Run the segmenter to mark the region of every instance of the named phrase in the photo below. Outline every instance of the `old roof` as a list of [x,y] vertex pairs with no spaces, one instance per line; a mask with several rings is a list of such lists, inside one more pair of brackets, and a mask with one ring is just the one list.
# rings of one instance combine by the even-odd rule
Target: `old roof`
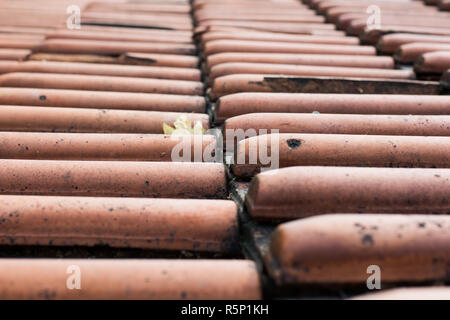
[[[427,297],[448,298],[448,287],[433,287],[434,283],[449,285],[450,245],[450,94],[450,2],[446,0],[427,1],[399,0],[227,0],[128,1],[124,0],[0,0],[0,275],[1,299],[237,299],[330,297],[364,299]],[[88,279],[80,292],[66,288],[67,268],[80,267]],[[367,281],[374,266],[379,268],[381,282],[395,289],[373,295]]]

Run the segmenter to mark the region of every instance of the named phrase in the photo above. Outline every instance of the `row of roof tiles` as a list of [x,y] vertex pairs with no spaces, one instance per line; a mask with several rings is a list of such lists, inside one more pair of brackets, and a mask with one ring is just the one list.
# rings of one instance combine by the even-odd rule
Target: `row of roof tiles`
[[[446,70],[444,54],[432,52],[446,49],[448,14],[417,1],[314,1],[274,3],[267,2],[253,13],[245,12],[246,30],[238,15],[228,18],[227,27],[221,30],[222,21],[214,23],[220,10],[240,11],[255,4],[249,1],[227,1],[227,5],[203,2],[193,14],[207,22],[198,37],[203,51],[209,96],[213,100],[214,122],[223,125],[224,132],[242,129],[246,134],[227,140],[226,149],[234,159],[231,169],[234,180],[231,192],[240,201],[248,215],[242,224],[257,260],[261,260],[275,285],[297,295],[309,285],[341,286],[364,285],[368,276],[367,267],[374,264],[380,266],[382,282],[386,284],[437,282],[448,283],[449,245],[448,209],[446,193],[448,169],[421,169],[426,168],[448,168],[447,159],[449,96],[441,95],[443,88],[432,91],[425,90],[426,86],[439,86],[438,82],[426,82],[415,80],[424,73],[434,73],[434,80]],[[436,298],[448,298],[448,288],[430,288],[426,289],[386,292],[387,297],[407,298],[408,294],[434,292]],[[367,17],[366,10],[372,4],[381,8],[382,26],[374,31],[366,29]],[[434,61],[412,68],[397,65],[434,56]],[[288,32],[283,29],[291,19],[290,11],[295,11],[299,24]],[[271,170],[273,163],[266,161],[271,155],[277,157],[279,169]],[[331,24],[313,17],[315,9]],[[362,298],[384,298],[382,294],[363,296]],[[355,41],[360,34],[364,44]]]
[[[143,3],[120,1],[45,1],[45,5],[23,1],[2,1],[0,29],[0,115],[1,182],[0,193],[0,244],[17,247],[32,246],[92,247],[135,248],[157,251],[189,251],[236,258],[232,260],[138,260],[0,259],[2,299],[258,299],[262,297],[260,275],[254,262],[242,260],[237,205],[228,199],[225,166],[221,163],[204,163],[194,155],[195,150],[214,158],[217,149],[215,136],[169,136],[163,134],[163,123],[171,126],[182,117],[207,129],[210,125],[196,47],[194,43],[190,3],[184,1]],[[82,9],[81,30],[65,29],[67,5],[80,5]],[[66,288],[67,267],[79,266],[83,282],[81,291]],[[190,159],[196,163],[172,163],[171,152],[182,142],[184,148],[179,155],[191,150]],[[40,279],[30,287],[27,283],[31,271]]]
[[[11,88],[0,88],[1,130],[71,132],[79,133],[0,133],[0,144],[4,153],[1,167],[0,205],[5,208],[0,226],[0,241],[14,245],[88,245],[104,244],[114,247],[135,247],[159,250],[187,250],[240,255],[239,230],[264,221],[273,225],[285,219],[299,219],[279,225],[259,255],[276,287],[294,286],[298,292],[306,284],[365,283],[367,264],[375,262],[382,267],[382,280],[389,283],[435,281],[447,281],[449,228],[446,216],[432,217],[425,213],[446,213],[446,169],[355,168],[350,166],[380,166],[447,167],[447,137],[411,137],[423,135],[447,136],[448,96],[436,96],[444,90],[438,82],[417,81],[414,71],[394,69],[398,57],[378,56],[374,43],[389,31],[433,33],[440,37],[450,33],[438,24],[448,16],[417,1],[376,1],[383,12],[424,12],[424,16],[444,18],[422,18],[423,24],[410,26],[407,21],[375,30],[360,30],[368,2],[354,1],[258,2],[197,0],[192,3],[129,3],[122,1],[78,2],[83,5],[82,30],[63,30],[65,2],[60,2],[52,12],[37,11],[20,19],[2,19],[0,45],[1,83]],[[262,296],[261,278],[266,276],[257,261],[174,261],[0,260],[4,298],[209,298],[256,299]],[[214,113],[216,123],[226,120],[224,129],[280,129],[284,133],[275,144],[280,147],[280,165],[290,167],[258,174],[252,180],[244,205],[251,221],[238,220],[238,208],[228,197],[225,165],[221,163],[171,163],[168,155],[177,141],[161,135],[163,123],[173,124],[180,114],[208,125],[207,111]],[[73,294],[64,287],[67,263],[78,265],[87,273],[88,281],[80,293]],[[261,164],[234,166],[232,173],[249,179],[260,170]],[[203,95],[196,53],[200,52],[213,110]],[[5,17],[25,11],[28,2],[6,1]],[[239,141],[234,157],[250,147],[251,140],[267,139],[261,136]],[[215,141],[211,136],[202,136],[202,148],[215,154]],[[45,281],[28,288],[20,281],[32,275]],[[422,55],[447,42],[443,39],[418,49]],[[349,23],[350,36],[335,28],[335,24]],[[389,53],[401,52],[415,41],[400,44]],[[364,93],[411,93],[417,95],[364,95]],[[436,288],[437,297],[448,297],[448,289]],[[362,39],[370,45],[359,45],[356,32],[363,31]],[[104,280],[110,284],[107,291],[101,291]],[[319,94],[335,89],[339,94]],[[153,290],[141,278],[150,279]],[[342,94],[353,89],[359,94]],[[23,35],[14,40],[10,33]],[[175,30],[151,30],[155,27]],[[194,148],[191,138],[187,147]],[[220,273],[221,278],[207,275]],[[190,16],[191,7],[196,26]]]

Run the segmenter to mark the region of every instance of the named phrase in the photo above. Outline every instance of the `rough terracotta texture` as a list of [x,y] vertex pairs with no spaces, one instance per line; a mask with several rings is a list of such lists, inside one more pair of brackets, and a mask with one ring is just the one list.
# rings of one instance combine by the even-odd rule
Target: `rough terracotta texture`
[[337,54],[349,55],[353,54],[362,55],[375,55],[375,48],[368,46],[337,45],[315,44],[276,42],[260,41],[238,40],[213,40],[215,41],[210,41],[205,44],[204,53],[206,55],[214,54],[224,52],[254,52],[277,53],[292,53]]
[[[12,32],[13,33],[1,33],[0,35],[0,39],[3,40],[14,40],[18,39],[31,40],[44,40],[45,38],[45,36],[40,34],[36,34],[26,33],[24,34]],[[26,51],[30,51],[28,50],[23,50]]]
[[193,8],[197,10],[205,9],[220,11],[223,9],[239,9],[239,12],[269,12],[267,13],[276,12],[286,12],[286,11],[297,14],[302,13],[308,10],[307,6],[297,1],[284,1],[283,3],[259,2],[258,0],[258,6],[254,6],[255,2],[249,1],[233,1],[229,0],[225,3],[226,2],[212,1],[208,0],[204,1],[200,0],[196,0],[193,4]]
[[221,120],[247,113],[266,112],[289,113],[312,113],[312,112],[344,114],[377,114],[406,115],[410,114],[421,115],[443,115],[450,114],[450,96],[401,95],[377,95],[349,94],[318,94],[296,93],[270,93],[246,92],[220,97],[216,105],[216,119]]
[[150,93],[199,96],[203,94],[203,84],[198,81],[191,81],[164,79],[146,79],[130,77],[109,76],[89,75],[57,74],[47,73],[21,73],[9,73],[0,75],[0,86],[5,87],[39,88],[58,89],[123,92]]
[[[143,161],[178,161],[172,157],[172,151],[177,151],[176,156],[186,156],[188,161],[202,162],[214,158],[216,151],[216,138],[211,135],[180,135],[146,134],[121,134],[85,133],[52,133],[22,132],[0,132],[0,158],[5,159],[63,160]],[[200,152],[199,156],[195,157],[195,152]],[[183,150],[177,150],[182,144]]]
[[221,199],[226,197],[226,181],[224,165],[219,163],[153,162],[94,161],[18,160],[0,160],[0,194],[35,195],[111,196],[120,197],[149,197],[188,198],[217,198]]
[[235,21],[231,22],[227,21],[223,24],[212,21],[206,25],[199,26],[194,29],[194,35],[198,37],[201,34],[208,32],[241,31],[245,31],[249,30],[259,32],[266,32],[279,34],[288,33],[286,34],[305,35],[325,36],[342,37],[346,36],[345,31],[336,30],[330,25],[325,28],[316,28],[317,24],[313,24],[300,26],[290,23],[290,26],[269,26],[266,24],[260,24],[256,26],[252,23],[250,25],[244,21],[239,21],[239,24]]
[[391,33],[403,33],[424,34],[428,34],[442,36],[450,36],[450,31],[448,28],[432,27],[426,27],[406,26],[390,25],[386,25],[382,24],[380,28],[372,28],[366,29],[361,33],[360,37],[363,42],[369,44],[376,45],[377,43],[383,35]]
[[190,113],[147,111],[123,110],[99,109],[75,108],[41,107],[35,106],[10,106],[2,105],[0,108],[0,131],[7,131],[66,132],[107,133],[152,133],[163,134],[163,123],[173,126],[175,121],[182,115],[192,123],[201,122],[204,129],[209,129],[209,119],[208,115],[199,113]]
[[31,52],[30,50],[24,49],[0,49],[0,59],[3,60],[22,60],[26,58]]
[[[448,43],[450,14],[438,9],[438,0],[413,1],[409,0],[177,0],[173,1],[73,0],[4,0],[0,12],[0,87],[0,152],[0,256],[23,258],[54,257],[49,260],[0,260],[0,298],[63,299],[247,299],[291,297],[304,298],[312,288],[314,298],[323,296],[325,290],[341,298],[351,296],[350,287],[365,288],[368,275],[362,264],[379,263],[390,282],[449,282],[448,202],[450,170],[427,168],[448,166],[450,115],[447,76],[436,82],[442,71],[422,71],[416,64],[417,80],[411,66],[400,65],[392,55],[399,47],[421,42],[420,50]],[[270,171],[258,175],[251,183],[248,178],[259,170],[259,165],[225,167],[223,163],[174,163],[170,155],[180,138],[162,135],[163,123],[170,125],[181,115],[195,121],[221,129],[279,129],[283,134],[269,147],[272,154],[281,141],[280,166],[303,166]],[[66,289],[67,263],[79,264],[82,274],[82,291]],[[302,229],[279,226],[271,246],[269,236],[281,220],[304,218],[295,223],[309,223],[310,215],[331,214]],[[66,8],[74,3],[82,8],[82,30],[68,30]],[[374,4],[382,10],[381,28],[371,28],[367,9]],[[250,143],[265,140],[261,134],[240,142],[237,158]],[[181,258],[205,256],[215,259],[226,255],[230,260],[175,260]],[[199,149],[212,157],[223,152],[202,144]],[[374,166],[428,167],[411,169],[378,168]],[[357,220],[344,223],[337,221],[341,214]],[[98,258],[81,260],[59,260],[55,257]],[[244,255],[256,261],[238,261]],[[405,215],[423,214],[419,220]],[[204,142],[213,142],[212,136],[204,136]],[[377,50],[377,42],[388,51]],[[226,145],[226,152],[238,139]],[[191,136],[186,151],[192,149]],[[358,219],[369,219],[367,226]]]
[[402,45],[409,43],[419,42],[424,43],[428,42],[435,43],[445,43],[450,44],[450,37],[448,36],[429,35],[419,34],[397,33],[393,33],[391,34],[387,34],[381,37],[377,44],[377,48],[382,52],[391,54],[396,52]]
[[146,34],[118,32],[111,33],[92,30],[85,30],[84,28],[80,30],[75,30],[59,29],[46,35],[46,39],[56,38],[61,39],[65,38],[70,39],[102,40],[113,41],[155,42],[192,43],[192,37],[184,33],[180,33],[178,34],[172,30],[156,30],[158,29],[151,30],[150,28]]
[[160,13],[149,13],[141,12],[138,14],[132,14],[125,12],[111,12],[93,11],[89,10],[83,14],[81,18],[81,22],[87,24],[92,23],[97,24],[120,25],[127,25],[143,27],[158,28],[164,29],[169,27],[169,30],[192,30],[192,18],[188,15],[176,15],[176,16]]
[[[46,61],[26,61],[22,62],[4,61],[0,61],[0,73],[21,72],[56,73],[75,75],[75,74],[130,77],[164,79],[185,80],[198,81],[202,78],[200,70],[189,68],[161,67],[151,66],[128,66],[110,64],[73,62],[67,61],[62,62]],[[48,55],[43,58],[48,59]]]
[[[258,22],[265,21],[265,18],[268,18],[267,22],[283,22],[292,24],[292,22],[302,22],[298,20],[316,20],[316,22],[324,19],[321,17],[315,17],[315,12],[311,10],[306,10],[295,8],[266,7],[262,7],[263,2],[259,1],[257,5],[253,5],[252,7],[235,5],[232,8],[229,3],[225,5],[215,5],[211,3],[204,7],[194,11],[194,16],[200,20],[226,21],[243,22],[243,21],[254,22]],[[255,26],[247,23],[246,31],[255,31]],[[287,34],[300,34],[299,29],[295,29],[290,32],[284,32]]]
[[450,137],[387,136],[318,134],[298,134],[286,133],[280,134],[262,135],[245,139],[238,143],[235,153],[236,162],[233,166],[233,174],[242,177],[251,177],[265,167],[269,167],[274,163],[266,163],[266,155],[278,157],[278,167],[311,166],[336,166],[381,167],[407,167],[430,168],[450,168]]
[[[417,17],[418,19],[421,17],[434,17],[438,15],[445,17],[449,14],[442,12],[438,12],[429,7],[424,7],[419,10],[413,7],[409,7],[404,5],[400,8],[391,8],[383,9],[383,14],[390,16],[400,16]],[[334,7],[329,9],[324,13],[328,21],[332,23],[336,23],[343,15],[356,14],[367,16],[367,8],[361,7]]]
[[281,26],[279,24],[276,26],[265,23],[258,23],[256,26],[254,22],[249,23],[241,20],[235,21],[217,20],[213,20],[208,22],[210,23],[197,26],[194,30],[194,37],[197,37],[207,32],[249,32],[247,31],[262,33],[290,34],[295,35],[299,35],[345,37],[346,35],[344,31],[339,30],[335,30],[333,26],[329,24],[324,27],[317,28],[318,24],[308,24],[310,25],[302,24],[303,25],[289,23]]
[[214,19],[215,20],[208,20],[207,22],[203,22],[199,27],[221,27],[226,26],[237,27],[246,29],[248,28],[260,31],[266,31],[280,33],[309,34],[322,35],[339,35],[341,32],[336,31],[334,25],[329,24],[309,23],[269,22],[256,22],[243,20],[239,21],[218,20]]
[[301,30],[311,30],[315,29],[320,30],[334,31],[336,27],[330,24],[323,23],[323,17],[317,17],[308,15],[303,17],[297,15],[297,19],[302,21],[275,21],[265,20],[267,21],[259,20],[250,20],[245,18],[239,19],[223,19],[219,18],[203,19],[197,22],[199,27],[212,26],[229,26],[268,31],[277,32],[288,33],[289,28],[292,28],[294,32]]
[[[329,1],[321,1],[314,4],[313,3],[313,7],[317,9],[318,12],[323,14],[328,10],[335,7],[356,8],[361,8],[365,9],[372,4],[376,4],[381,10],[401,10],[407,8],[413,8],[417,10],[427,10],[427,8],[423,3],[414,1],[408,2],[391,2],[391,3],[383,1]],[[433,8],[429,8],[428,10],[434,10]]]
[[202,42],[205,42],[215,40],[241,40],[262,41],[266,41],[302,43],[338,44],[339,45],[355,45],[359,44],[359,39],[355,37],[345,37],[321,35],[313,35],[281,34],[267,32],[255,31],[227,32],[211,31],[213,32],[207,32],[201,35]]
[[[429,27],[443,27],[447,26],[448,22],[446,19],[448,17],[437,14],[433,17],[425,16],[416,16],[400,15],[400,11],[399,14],[388,14],[390,13],[383,14],[383,23],[387,24],[404,25],[422,26]],[[336,22],[337,28],[345,30],[349,28],[351,29],[350,35],[351,34],[359,35],[364,29],[367,25],[367,20],[371,15],[367,13],[365,14],[351,13],[340,15]]]
[[38,39],[33,40],[31,39],[1,39],[0,37],[0,48],[17,49],[28,49],[33,50],[39,47],[42,42],[42,40]]
[[19,196],[0,196],[0,245],[28,245],[83,246],[106,245],[111,247],[140,248],[162,250],[187,250],[209,252],[236,253],[239,249],[239,240],[236,204],[232,201],[220,200],[164,199],[77,197]]
[[371,214],[360,215],[354,214],[327,215],[298,220],[280,225],[272,235],[270,250],[266,259],[266,264],[271,275],[281,284],[330,283],[352,283],[364,285],[373,271],[367,272],[368,266],[375,265],[381,269],[381,283],[400,282],[449,281],[448,266],[450,259],[450,216],[414,215],[408,216],[396,214],[381,215]]
[[99,31],[107,33],[109,31],[113,34],[125,34],[140,35],[145,36],[157,34],[161,34],[161,32],[169,32],[176,37],[180,36],[184,36],[190,38],[192,37],[192,30],[172,30],[145,28],[137,28],[129,26],[114,26],[92,25],[86,25],[82,27],[82,31],[94,31],[99,32]]
[[446,44],[447,43],[424,43],[416,42],[402,45],[398,50],[395,55],[396,60],[400,61],[402,63],[412,63],[416,61],[421,55],[429,52],[438,51],[450,51],[450,43]]
[[200,96],[171,95],[167,94],[150,94],[138,93],[112,92],[73,90],[51,89],[19,88],[0,88],[0,105],[46,106],[53,107],[85,108],[106,109],[140,110],[153,111],[186,112],[193,112],[204,113],[206,105],[205,98]]
[[200,14],[198,10],[195,14],[196,20],[201,23],[208,20],[224,20],[239,21],[246,20],[244,21],[281,22],[290,22],[303,23],[307,22],[314,23],[321,23],[325,22],[324,17],[310,14],[289,15],[277,14],[271,15],[267,14],[263,15],[247,14],[240,14],[238,11],[235,15],[225,14],[220,14],[220,12],[208,12]]
[[416,72],[421,73],[442,73],[449,69],[450,69],[450,51],[437,51],[435,52],[431,52],[423,54],[416,62],[414,68]]
[[32,27],[22,26],[16,26],[0,25],[0,32],[13,33],[32,35],[38,35],[43,36],[54,29],[53,27],[37,26]]
[[[0,298],[7,299],[160,299],[261,299],[262,293],[260,281],[254,262],[242,260],[165,260],[161,259],[149,260],[117,259],[113,260],[107,259],[96,260],[80,259],[0,259],[0,287],[2,287]],[[77,266],[80,272],[81,290],[67,289],[67,283],[72,284],[70,276],[76,274],[69,266]]]
[[423,116],[417,115],[385,115],[363,114],[329,114],[321,113],[317,114],[305,113],[252,113],[229,118],[224,122],[224,133],[227,129],[234,130],[242,129],[250,135],[254,129],[254,133],[259,134],[271,133],[272,130],[278,130],[279,133],[309,133],[344,134],[379,135],[422,136],[450,136],[450,116],[434,115]]
[[450,210],[448,196],[450,189],[450,170],[446,169],[392,168],[377,168],[306,166],[302,167],[292,167],[264,172],[257,175],[252,179],[246,199],[246,206],[251,216],[260,219],[280,218],[281,219],[298,218],[329,213],[390,213],[394,212],[405,214],[421,213],[434,214],[447,214]]
[[393,57],[345,55],[299,54],[256,53],[248,53],[242,52],[238,53],[232,52],[226,52],[224,53],[212,54],[207,57],[206,64],[206,69],[209,70],[213,67],[221,63],[236,62],[262,63],[300,65],[315,65],[335,67],[373,68],[392,69],[394,65]]
[[[196,55],[196,49],[193,44],[167,43],[153,43],[110,41],[90,40],[70,39],[48,39],[42,43],[36,51],[38,52],[57,53],[87,53],[111,55],[116,54],[122,54],[128,52],[157,53],[177,54],[184,55]],[[28,49],[31,46],[27,46]]]
[[176,1],[178,2],[166,3],[137,2],[96,2],[90,2],[87,6],[88,10],[110,11],[114,12],[118,11],[133,12],[139,11],[146,12],[164,13],[183,14],[189,14],[191,9],[190,5],[185,1]]
[[[209,75],[209,80],[211,84],[218,77],[237,74],[279,75],[300,76],[325,76],[362,78],[401,79],[415,79],[415,73],[411,70],[392,70],[368,68],[343,67],[331,66],[306,66],[300,65],[278,64],[252,63],[238,62],[229,62],[216,65],[211,68]],[[252,79],[251,81],[256,81]]]
[[[396,16],[388,17],[384,15],[383,18],[384,23],[388,25],[405,26],[409,26],[429,28],[446,28],[448,25],[448,18],[446,17],[441,18],[437,17],[431,17],[427,19],[423,17],[420,20],[416,17],[406,17],[402,18],[397,15]],[[367,18],[352,20],[346,29],[348,35],[356,36],[362,33],[367,27]]]
[[[76,63],[101,64],[108,64],[112,66],[116,66],[125,65],[129,66],[133,65],[142,66],[181,68],[184,69],[188,68],[192,69],[196,74],[200,70],[194,70],[199,65],[199,58],[196,56],[167,54],[159,54],[137,53],[128,52],[120,55],[108,56],[97,54],[81,54],[39,53],[33,53],[28,57],[28,61],[44,61]],[[90,65],[90,67],[95,69],[95,65]],[[146,69],[146,72],[151,72],[150,69]],[[170,74],[165,72],[164,76]],[[134,70],[132,67],[130,71]],[[89,70],[90,68],[85,68]]]

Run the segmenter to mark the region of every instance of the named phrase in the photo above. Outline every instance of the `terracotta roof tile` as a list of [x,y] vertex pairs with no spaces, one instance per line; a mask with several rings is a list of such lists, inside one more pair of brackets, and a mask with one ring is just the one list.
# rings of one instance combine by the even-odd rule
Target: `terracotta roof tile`
[[[193,161],[203,161],[203,154],[209,151],[209,156],[216,153],[216,139],[213,135],[189,136],[178,135],[172,136],[157,134],[117,134],[87,133],[21,132],[0,132],[0,144],[2,148],[2,159],[67,160],[111,160],[134,161],[172,161],[172,151],[180,144],[192,151],[189,157]],[[202,156],[199,158],[195,156],[195,150],[200,150]]]
[[203,84],[198,81],[191,81],[167,79],[153,79],[149,78],[143,79],[129,77],[70,74],[65,74],[14,72],[0,75],[0,87],[7,87],[40,88],[98,91],[130,92],[143,93],[151,93],[181,95],[199,96],[203,94]]
[[333,44],[344,45],[355,45],[359,44],[359,39],[355,37],[347,37],[320,35],[287,34],[282,34],[267,32],[249,30],[249,31],[236,32],[214,31],[208,32],[201,35],[201,40],[204,42],[215,40],[238,40],[261,41],[281,42],[304,43]]
[[414,70],[418,73],[436,73],[441,74],[450,68],[450,50],[448,51],[435,51],[423,54],[415,63]]
[[22,72],[55,73],[68,74],[72,75],[76,74],[110,76],[119,76],[140,78],[159,79],[187,80],[194,81],[201,81],[201,71],[193,68],[163,67],[159,66],[136,66],[95,63],[64,62],[42,61],[23,61],[19,62],[13,61],[0,61],[0,73]]
[[[211,84],[220,77],[230,75],[244,74],[267,75],[277,75],[282,74],[288,76],[331,76],[346,78],[371,78],[394,79],[415,79],[414,71],[408,70],[391,70],[371,68],[340,67],[336,66],[306,66],[300,65],[278,64],[250,63],[242,62],[229,62],[216,65],[210,69],[209,76],[209,81]],[[229,82],[232,82],[231,78],[227,78]],[[258,81],[252,79],[251,81]]]
[[31,106],[29,105],[43,106],[81,108],[110,109],[136,110],[157,111],[184,112],[197,112],[201,113],[205,111],[206,103],[204,98],[200,96],[174,95],[168,94],[153,94],[97,91],[79,90],[46,89],[28,88],[0,88],[0,105],[18,105]]
[[163,134],[163,123],[173,126],[175,121],[181,116],[193,123],[201,122],[203,128],[209,129],[209,119],[208,115],[200,113],[163,112],[155,111],[118,110],[89,108],[70,108],[50,107],[28,106],[20,106],[14,105],[10,106],[2,105],[0,108],[0,131],[59,132],[70,132],[111,133],[146,133]]
[[283,224],[278,227],[273,235],[269,253],[266,257],[268,271],[280,285],[307,283],[359,283],[367,281],[367,268],[376,264],[382,271],[384,283],[407,281],[412,282],[422,282],[428,280],[447,280],[447,263],[450,258],[448,247],[450,236],[450,217],[446,216],[382,214],[368,214],[362,215],[352,214],[344,215],[338,214],[308,218]]
[[312,134],[285,133],[274,135],[261,135],[240,141],[236,147],[235,156],[238,162],[232,166],[233,172],[237,177],[251,177],[263,169],[273,165],[265,163],[267,155],[257,149],[266,144],[272,152],[278,151],[278,167],[310,166],[314,165],[319,166],[399,167],[422,168],[450,168],[450,144],[450,139],[446,137],[395,136],[377,135],[370,136],[362,135]]
[[174,31],[160,30],[150,30],[144,34],[140,33],[124,32],[106,33],[107,30],[72,30],[60,29],[46,35],[47,39],[55,38],[60,39],[64,38],[71,39],[101,40],[114,41],[148,42],[163,42],[186,43],[192,43],[192,37],[187,34],[182,33],[178,34]]
[[350,55],[316,54],[296,54],[274,53],[257,53],[235,52],[223,52],[225,53],[212,54],[207,57],[205,68],[209,71],[212,67],[219,64],[232,62],[265,63],[276,64],[324,66],[337,67],[371,68],[390,69],[394,68],[394,62],[393,57]]
[[450,189],[450,182],[446,179],[450,175],[450,171],[445,169],[376,168],[303,166],[286,168],[265,172],[258,175],[252,180],[246,200],[247,209],[253,217],[262,219],[279,218],[297,218],[330,213],[439,213],[444,214],[448,212],[449,207],[445,190]]
[[160,42],[148,44],[149,43],[136,42],[126,41],[128,42],[116,41],[84,40],[78,39],[59,39],[53,38],[44,41],[36,49],[37,52],[57,53],[72,53],[95,54],[102,54],[107,55],[122,54],[130,51],[134,52],[149,53],[159,53],[187,55],[196,55],[196,49],[193,44],[173,43],[166,43]]
[[253,52],[276,53],[308,53],[339,54],[350,55],[348,54],[367,55],[375,55],[375,48],[367,46],[335,45],[330,44],[300,43],[256,41],[244,40],[214,40],[212,41],[208,41],[205,45],[204,53],[207,55],[224,52]]
[[226,181],[224,164],[215,163],[157,162],[113,161],[63,161],[41,160],[0,160],[0,174],[2,178],[0,185],[0,191],[4,194],[43,195],[63,195],[137,197],[208,198],[217,198],[221,199],[226,197]]
[[450,51],[450,43],[425,43],[415,42],[413,43],[405,44],[401,46],[396,53],[395,56],[396,59],[403,63],[410,63],[416,61],[421,55],[429,52],[438,51]]
[[[1,259],[0,264],[0,283],[3,289],[0,298],[7,299],[166,299],[260,299],[262,295],[258,274],[254,262],[241,260],[178,260],[156,259],[152,260],[132,259],[100,259],[96,260],[86,259]],[[66,286],[67,278],[66,270],[71,266],[78,266],[83,273],[83,290],[68,290]],[[217,274],[223,275],[218,278]]]
[[418,42],[423,43],[431,42],[429,43],[443,43],[450,44],[450,36],[429,35],[421,34],[395,33],[387,34],[381,37],[377,45],[377,48],[384,53],[394,54],[403,44]]
[[76,197],[4,196],[0,197],[0,219],[2,227],[0,231],[0,244],[72,246],[77,245],[91,246],[98,245],[107,245],[113,247],[132,247],[162,250],[185,250],[228,253],[232,254],[239,250],[239,239],[236,203],[226,200],[145,199],[125,198]]
[[22,60],[26,58],[31,52],[30,50],[24,49],[0,49],[0,60]]
[[418,115],[446,115],[450,114],[450,96],[420,95],[375,95],[353,94],[337,94],[283,93],[243,92],[230,95],[226,95],[218,99],[216,106],[216,119],[222,120],[239,115],[258,112],[295,113],[314,113],[359,114],[374,114],[407,115],[411,114]]
[[450,31],[448,28],[426,27],[405,26],[387,25],[383,25],[378,29],[365,29],[360,35],[361,41],[366,44],[370,44],[375,45],[383,35],[394,33],[401,33],[424,34],[428,34],[434,36],[450,36]]
[[241,129],[250,133],[250,130],[254,129],[256,134],[263,134],[261,130],[266,129],[268,134],[276,130],[280,133],[307,133],[340,134],[383,135],[416,136],[450,136],[450,117],[441,115],[404,115],[358,114],[304,113],[250,113],[229,118],[224,123],[224,129],[236,130]]

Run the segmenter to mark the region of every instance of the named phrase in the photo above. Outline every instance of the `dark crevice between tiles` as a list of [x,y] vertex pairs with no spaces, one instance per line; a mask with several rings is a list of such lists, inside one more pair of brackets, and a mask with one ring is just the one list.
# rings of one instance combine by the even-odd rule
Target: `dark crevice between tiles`
[[115,248],[107,246],[94,246],[90,247],[86,246],[36,246],[26,245],[22,246],[6,245],[0,245],[0,257],[3,258],[125,258],[146,259],[150,258],[155,259],[161,258],[184,259],[213,259],[236,258],[236,254],[231,255],[219,253],[201,252],[196,252],[184,250],[178,251],[151,250],[132,248]]
[[263,291],[263,297],[267,299],[271,299],[276,297],[275,290],[276,287],[273,281],[268,275],[263,261],[263,257],[269,246],[270,240],[270,236],[275,227],[270,225],[268,226],[257,223],[250,217],[245,208],[244,202],[249,183],[236,180],[231,174],[228,167],[227,169],[229,176],[229,183],[228,185],[231,199],[236,202],[238,206],[239,229],[241,247],[245,258],[255,261],[261,279]]
[[[439,81],[441,78],[441,74],[435,73],[422,73],[416,72],[416,75],[418,80],[427,81]],[[443,91],[444,93],[444,90]]]
[[[286,299],[346,299],[363,294],[380,291],[378,290],[368,290],[366,284],[345,284],[347,285],[329,283],[315,285],[304,284],[300,287],[298,286],[286,287],[283,288],[278,292],[279,298]],[[385,290],[397,288],[412,287],[444,286],[449,285],[449,282],[438,282],[428,281],[426,282],[407,282],[383,283],[381,289]]]
[[[206,110],[205,110],[209,117],[209,124],[211,129],[215,128],[213,124],[213,110],[211,101],[206,91],[208,87],[207,82],[207,75],[204,68],[203,59],[203,53],[200,47],[200,41],[195,35],[195,30],[193,30],[194,34],[193,35],[194,44],[196,47],[197,56],[199,61],[197,68],[201,71],[201,81],[203,84],[203,95],[206,101]],[[198,25],[196,20],[192,9],[193,5],[193,1],[190,1],[191,10],[189,14],[191,18],[195,29]]]
[[391,79],[387,80],[329,77],[282,77],[268,76],[263,79],[273,92],[308,93],[331,93],[354,94],[403,94],[426,95],[435,95],[440,93],[441,89],[439,82],[425,82],[413,80],[397,80]]
[[[264,266],[261,253],[262,248],[268,248],[270,239],[270,235],[275,226],[266,226],[255,223],[246,212],[244,204],[245,195],[248,188],[249,181],[238,181],[231,172],[225,160],[226,150],[223,150],[223,155],[222,162],[226,165],[227,183],[228,199],[232,200],[238,205],[239,239],[242,257],[247,259],[252,260],[256,263],[260,277],[263,293],[263,297],[271,299],[277,296],[273,281],[268,275]],[[205,96],[207,108],[207,113],[210,119],[210,128],[215,129],[219,129],[223,133],[223,122],[219,123],[215,121],[215,102],[210,96],[210,89],[208,83],[208,75],[205,69],[205,58],[201,49],[199,37],[196,37],[194,42],[197,48],[197,52],[205,90]],[[192,10],[191,10],[191,15],[194,27],[198,26]]]
[[[210,129],[217,129],[223,132],[223,128],[222,124],[216,124],[214,120],[215,105],[208,93],[208,75],[205,69],[205,64],[203,52],[201,48],[201,42],[199,37],[194,34],[194,43],[197,49],[197,53],[199,60],[199,68],[201,71],[201,77],[204,88],[204,97],[206,101],[206,113],[209,115]],[[245,247],[247,246],[243,236],[244,232],[242,225],[241,213],[243,210],[242,204],[233,196],[234,190],[230,182],[233,178],[228,167],[226,167],[227,181],[227,198],[236,202],[238,209],[238,214],[239,240],[240,250],[239,257],[251,259],[256,261],[262,280],[263,288],[266,288],[267,278],[262,272],[261,263],[258,263],[255,258],[245,254]],[[195,29],[198,25],[192,9],[190,13]],[[222,163],[226,163],[224,156],[225,156],[225,152],[223,150],[221,159]],[[191,6],[192,8],[192,1],[190,1]],[[239,258],[236,256],[232,258]]]

